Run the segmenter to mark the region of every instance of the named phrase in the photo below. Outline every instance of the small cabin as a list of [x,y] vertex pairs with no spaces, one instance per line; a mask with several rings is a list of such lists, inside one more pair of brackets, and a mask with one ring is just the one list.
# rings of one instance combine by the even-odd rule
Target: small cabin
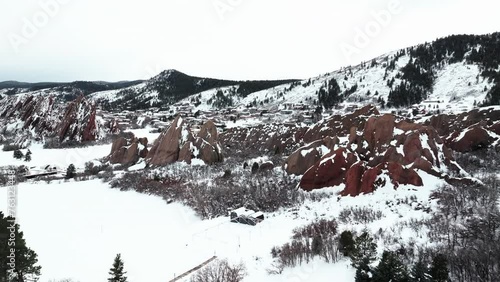
[[243,207],[232,211],[231,212],[230,214],[231,222],[245,224],[254,226],[264,220],[264,215],[262,212],[250,210]]
[[41,168],[31,167],[23,176],[27,179],[31,179],[44,176],[55,175],[59,173],[61,173],[62,172],[58,170],[57,166],[47,165],[48,166],[40,167]]

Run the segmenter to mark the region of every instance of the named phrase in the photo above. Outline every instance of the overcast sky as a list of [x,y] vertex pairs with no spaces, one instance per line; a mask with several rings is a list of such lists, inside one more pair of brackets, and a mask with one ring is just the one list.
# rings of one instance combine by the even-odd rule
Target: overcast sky
[[481,34],[500,31],[499,0],[399,0],[149,0],[0,0],[0,80],[47,81],[100,80],[113,81],[149,78],[165,69],[176,69],[191,75],[230,79],[258,79],[307,78],[366,60],[391,51],[452,34]]

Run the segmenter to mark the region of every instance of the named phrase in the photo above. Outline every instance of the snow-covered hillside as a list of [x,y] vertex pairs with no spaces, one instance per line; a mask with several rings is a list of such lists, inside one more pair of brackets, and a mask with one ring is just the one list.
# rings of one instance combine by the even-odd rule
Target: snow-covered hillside
[[[186,98],[175,104],[174,106],[189,105],[193,113],[199,110],[206,111],[221,109],[214,105],[218,92],[222,92],[227,98],[232,100],[231,108],[253,105],[261,109],[283,109],[288,104],[303,104],[315,108],[318,97],[318,91],[327,84],[330,80],[335,79],[339,85],[342,93],[347,93],[347,99],[336,108],[343,109],[353,105],[380,104],[381,99],[385,104],[389,99],[389,94],[393,87],[388,85],[388,81],[394,78],[393,85],[397,85],[404,81],[401,77],[401,69],[410,62],[410,55],[396,56],[397,52],[392,52],[377,58],[370,62],[356,66],[343,68],[337,71],[301,81],[281,85],[260,91],[254,92],[244,98],[234,93],[238,85],[213,89],[196,94]],[[432,89],[427,98],[420,103],[420,107],[424,107],[442,112],[461,112],[471,110],[478,104],[484,101],[488,91],[493,86],[494,82],[482,76],[482,68],[477,64],[469,64],[464,61],[437,66],[434,71],[435,80]],[[388,71],[387,64],[391,59],[396,61],[394,69]],[[101,93],[96,93],[94,97],[100,97]]]

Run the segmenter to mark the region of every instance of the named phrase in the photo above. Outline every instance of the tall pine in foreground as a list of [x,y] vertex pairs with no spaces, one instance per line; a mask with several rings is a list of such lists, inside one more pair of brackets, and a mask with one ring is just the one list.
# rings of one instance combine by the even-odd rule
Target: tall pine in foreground
[[127,282],[127,277],[125,276],[126,272],[124,270],[124,264],[121,258],[121,254],[117,254],[117,255],[114,260],[113,267],[110,269],[109,274],[112,277],[108,278],[108,282]]
[[[41,274],[41,266],[38,265],[38,257],[35,251],[29,248],[26,243],[23,232],[19,230],[19,226],[17,223],[13,223],[14,218],[5,215],[0,210],[0,281],[15,281],[19,282],[28,281],[36,281]],[[10,256],[15,256],[15,261],[11,261]],[[15,237],[14,241],[10,240],[11,236]],[[9,276],[6,271],[12,270]],[[15,251],[14,253],[10,253],[11,249]]]

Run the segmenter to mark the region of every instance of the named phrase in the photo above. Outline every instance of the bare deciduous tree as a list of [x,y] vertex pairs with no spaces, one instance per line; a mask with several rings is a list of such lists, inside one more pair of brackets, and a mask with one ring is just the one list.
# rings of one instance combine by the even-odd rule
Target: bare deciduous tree
[[234,265],[230,265],[227,260],[218,260],[214,262],[203,268],[195,274],[193,276],[190,281],[193,282],[241,282],[246,275],[246,267],[242,264]]

